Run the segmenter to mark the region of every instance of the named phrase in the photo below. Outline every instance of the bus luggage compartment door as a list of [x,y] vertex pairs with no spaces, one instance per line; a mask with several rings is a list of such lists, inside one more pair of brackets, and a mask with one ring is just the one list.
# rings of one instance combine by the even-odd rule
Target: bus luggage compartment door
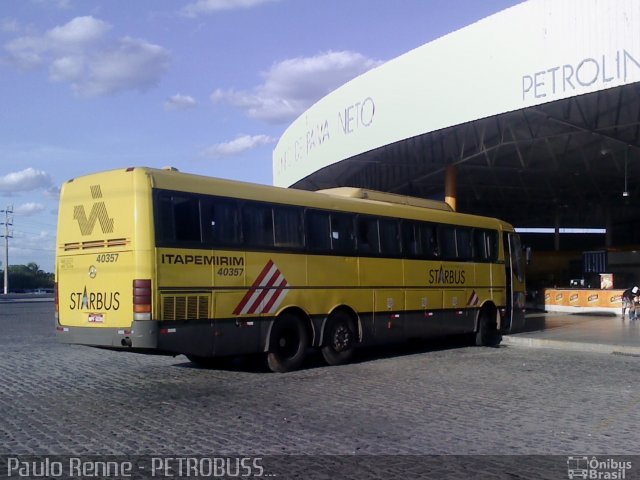
[[404,300],[404,294],[402,290],[374,290],[374,324],[375,336],[379,341],[388,342],[405,341],[404,314],[403,316]]

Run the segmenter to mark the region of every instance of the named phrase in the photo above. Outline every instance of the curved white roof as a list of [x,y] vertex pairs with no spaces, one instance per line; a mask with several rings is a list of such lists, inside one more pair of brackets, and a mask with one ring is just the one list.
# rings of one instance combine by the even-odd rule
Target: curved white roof
[[500,114],[633,83],[640,80],[640,0],[529,0],[418,48],[356,78],[323,98],[292,123],[282,136],[273,153],[273,176],[275,186],[289,186],[324,168],[363,153],[412,137]]

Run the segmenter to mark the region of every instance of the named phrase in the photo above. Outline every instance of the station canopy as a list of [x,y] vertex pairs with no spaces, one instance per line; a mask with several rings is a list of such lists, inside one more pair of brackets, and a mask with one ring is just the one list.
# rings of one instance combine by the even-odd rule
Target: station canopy
[[519,227],[573,227],[608,228],[616,244],[640,243],[640,119],[640,2],[633,0],[532,0],[517,5],[418,48],[360,76],[321,99],[287,129],[273,152],[274,184],[312,190],[341,186],[355,186],[427,198],[443,198],[447,172],[456,178],[457,211],[500,217]]

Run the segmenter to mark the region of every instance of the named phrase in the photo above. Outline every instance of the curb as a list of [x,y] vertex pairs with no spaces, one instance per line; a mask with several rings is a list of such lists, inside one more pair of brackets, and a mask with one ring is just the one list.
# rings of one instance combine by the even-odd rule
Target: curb
[[591,343],[544,339],[527,337],[504,336],[502,344],[512,346],[519,346],[533,348],[541,348],[560,349],[570,351],[591,352],[613,354],[635,355],[640,356],[640,346],[631,346]]

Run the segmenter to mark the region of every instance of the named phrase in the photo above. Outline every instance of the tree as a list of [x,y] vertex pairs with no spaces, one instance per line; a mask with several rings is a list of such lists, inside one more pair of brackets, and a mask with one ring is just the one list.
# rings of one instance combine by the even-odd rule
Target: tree
[[[10,265],[8,268],[8,284],[11,291],[18,292],[48,288],[53,288],[54,280],[54,275],[51,273],[47,273],[41,270],[38,264],[31,262],[26,265]],[[0,279],[0,283],[4,286],[4,274]]]

